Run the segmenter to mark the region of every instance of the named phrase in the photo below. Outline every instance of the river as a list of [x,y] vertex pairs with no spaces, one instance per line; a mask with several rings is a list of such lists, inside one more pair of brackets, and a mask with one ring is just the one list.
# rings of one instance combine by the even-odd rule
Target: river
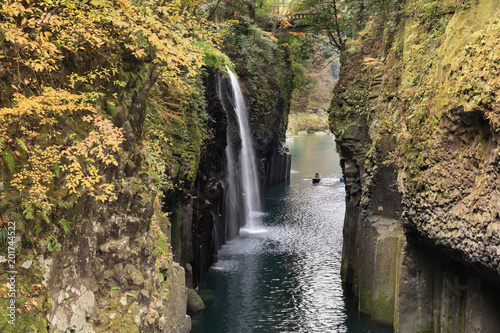
[[[291,181],[265,189],[261,213],[255,214],[251,229],[242,229],[238,238],[225,245],[219,253],[219,261],[202,280],[200,294],[208,307],[202,314],[194,317],[192,333],[282,333],[286,332],[307,333],[369,333],[393,333],[392,329],[378,326],[358,316],[352,296],[343,290],[340,275],[342,244],[342,231],[345,208],[344,184],[340,182],[341,171],[333,137],[325,135],[308,135],[287,140],[292,156]],[[313,187],[311,179],[317,171],[322,178],[321,182]]]

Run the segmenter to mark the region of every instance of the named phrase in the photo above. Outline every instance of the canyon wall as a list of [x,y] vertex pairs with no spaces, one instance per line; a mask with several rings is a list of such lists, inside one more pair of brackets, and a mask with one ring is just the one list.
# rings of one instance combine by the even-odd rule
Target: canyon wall
[[[250,126],[253,137],[261,188],[289,179],[291,161],[291,157],[285,144],[285,137],[292,90],[291,81],[292,74],[287,61],[287,53],[283,54],[278,45],[270,40],[268,34],[248,22],[243,21],[233,27],[232,34],[226,39],[222,50],[232,59],[247,104],[250,120]],[[218,251],[226,241],[239,235],[239,229],[244,223],[238,213],[242,204],[238,199],[241,189],[236,188],[236,197],[232,198],[228,190],[229,186],[237,186],[227,178],[226,145],[231,144],[237,153],[241,148],[232,98],[232,88],[226,73],[212,72],[204,80],[206,89],[207,113],[210,118],[211,138],[205,142],[196,183],[192,232],[193,238],[192,254],[193,282],[195,288],[199,283],[202,275],[217,259]],[[227,204],[234,206],[235,216],[225,215]]]
[[331,127],[336,136],[346,183],[346,198],[347,210],[344,228],[344,246],[342,268],[343,279],[355,292],[360,312],[370,315],[373,320],[393,326],[397,332],[499,332],[500,291],[498,177],[498,116],[500,99],[498,93],[499,57],[499,1],[413,1],[396,1],[393,10],[369,21],[364,32],[344,56],[339,84],[335,87],[330,113]]

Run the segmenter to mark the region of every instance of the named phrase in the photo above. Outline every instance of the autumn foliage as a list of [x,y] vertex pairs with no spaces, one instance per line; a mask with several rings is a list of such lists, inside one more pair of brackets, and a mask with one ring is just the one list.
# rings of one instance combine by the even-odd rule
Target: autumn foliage
[[[116,106],[130,100],[134,87],[145,80],[140,68],[158,72],[167,99],[172,86],[178,94],[190,90],[188,82],[198,75],[203,64],[203,50],[198,41],[202,40],[205,47],[212,47],[219,38],[216,33],[203,30],[202,18],[193,15],[193,9],[200,1],[159,1],[97,0],[85,1],[63,0],[6,0],[0,7],[0,163],[0,215],[22,217],[30,227],[39,226],[43,221],[69,231],[67,217],[61,212],[69,208],[84,194],[102,203],[115,200],[115,182],[106,178],[106,170],[118,165],[122,144],[125,140],[124,130],[115,126]],[[145,131],[145,148],[152,145],[148,140],[163,136]],[[165,112],[175,114],[175,109],[166,105]],[[165,157],[158,156],[157,163],[165,163]],[[156,128],[167,127],[157,123]]]

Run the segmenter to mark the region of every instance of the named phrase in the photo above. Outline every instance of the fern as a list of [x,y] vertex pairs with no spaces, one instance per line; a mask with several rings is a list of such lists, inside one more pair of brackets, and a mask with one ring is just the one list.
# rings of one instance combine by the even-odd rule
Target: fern
[[71,229],[71,223],[63,218],[61,218],[58,223],[60,227],[64,230],[64,231],[66,235]]
[[47,247],[48,250],[52,252],[53,251],[58,252],[61,250],[62,246],[58,241],[56,237],[52,235],[48,235],[46,243]]
[[22,139],[18,138],[16,140],[20,148],[27,153],[28,153],[28,149],[26,145]]
[[35,207],[32,205],[34,204],[27,204],[25,207],[24,211],[23,209],[23,214],[27,220],[32,220],[34,219]]
[[6,165],[8,170],[13,174],[14,172],[14,157],[11,151],[7,148],[3,154],[3,159]]

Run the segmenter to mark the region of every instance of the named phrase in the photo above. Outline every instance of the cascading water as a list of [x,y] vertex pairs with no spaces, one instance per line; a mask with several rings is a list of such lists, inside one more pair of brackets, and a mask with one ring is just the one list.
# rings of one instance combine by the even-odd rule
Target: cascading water
[[[241,140],[241,150],[239,156],[238,163],[236,163],[236,156],[229,142],[226,152],[228,171],[229,186],[234,185],[233,190],[229,189],[228,195],[239,195],[233,191],[236,187],[235,182],[241,181],[241,185],[243,196],[243,214],[239,214],[243,219],[241,224],[245,224],[247,228],[255,227],[255,219],[251,217],[260,210],[260,193],[256,160],[252,139],[250,134],[249,119],[248,112],[238,80],[232,71],[227,66],[226,69],[229,74],[233,93],[233,102],[235,111],[237,118],[239,132]],[[233,211],[235,206],[228,203],[229,207],[228,218],[234,218],[238,215]],[[238,221],[228,221],[234,225]],[[231,231],[228,236],[234,236]],[[228,133],[228,143],[230,139]]]
[[225,224],[224,239],[233,239],[238,236],[240,225],[240,215],[239,204],[241,197],[238,193],[241,193],[238,175],[237,166],[233,144],[231,144],[231,134],[232,128],[229,115],[229,106],[225,97],[225,91],[223,88],[223,80],[219,77],[217,81],[216,91],[224,109],[228,115],[227,138],[227,145],[225,150],[226,160],[226,172],[227,186],[225,189],[225,205],[224,212]]

